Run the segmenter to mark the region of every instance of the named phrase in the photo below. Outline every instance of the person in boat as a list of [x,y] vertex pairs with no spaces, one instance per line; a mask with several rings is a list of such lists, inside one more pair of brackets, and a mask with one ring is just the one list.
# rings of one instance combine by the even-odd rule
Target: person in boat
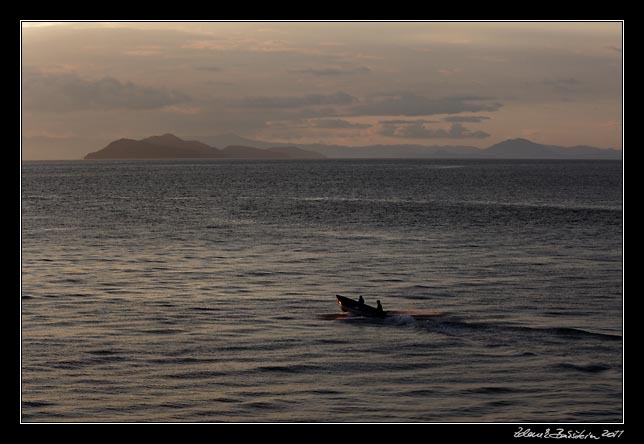
[[378,313],[383,313],[383,308],[381,304],[380,300],[377,300],[377,308],[376,306]]
[[362,295],[360,295],[358,301],[359,305],[361,305],[361,306],[365,304],[364,299]]

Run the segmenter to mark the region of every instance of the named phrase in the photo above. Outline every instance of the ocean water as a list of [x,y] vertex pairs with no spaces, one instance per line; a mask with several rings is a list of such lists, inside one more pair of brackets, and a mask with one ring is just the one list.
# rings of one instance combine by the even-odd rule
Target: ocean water
[[[620,422],[623,417],[623,254],[622,163],[607,161],[354,160],[269,161],[202,161],[104,161],[26,162],[22,164],[21,325],[21,413],[23,422]],[[382,320],[340,314],[334,294],[381,302],[392,315]]]

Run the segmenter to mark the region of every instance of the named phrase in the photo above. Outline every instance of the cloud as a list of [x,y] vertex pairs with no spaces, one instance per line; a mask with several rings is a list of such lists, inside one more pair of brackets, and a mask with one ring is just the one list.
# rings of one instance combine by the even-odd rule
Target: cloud
[[37,111],[52,112],[62,112],[86,110],[133,109],[157,109],[190,101],[190,97],[180,92],[138,85],[131,82],[123,82],[108,76],[98,80],[89,80],[83,79],[72,73],[52,73],[30,72],[24,74],[22,102],[24,109]]
[[400,125],[415,124],[419,124],[438,123],[438,121],[426,120],[422,119],[406,120],[394,119],[396,120],[389,120],[379,121],[380,124],[385,125]]
[[288,41],[273,39],[263,39],[240,36],[232,36],[234,37],[205,39],[200,38],[189,41],[183,44],[182,48],[190,50],[225,51],[244,51],[265,53],[278,52],[297,52],[298,50],[292,47]]
[[199,66],[194,69],[200,71],[219,72],[223,70],[220,67],[216,66]]
[[369,124],[355,123],[340,119],[320,119],[320,120],[311,121],[311,125],[317,128],[332,129],[365,129],[373,126]]
[[560,77],[556,78],[546,79],[542,81],[542,84],[546,86],[551,88],[556,91],[565,93],[578,91],[582,82],[576,78],[570,77]]
[[342,91],[332,94],[327,95],[321,94],[313,94],[302,96],[264,96],[246,97],[234,103],[238,106],[252,108],[294,108],[310,106],[327,105],[345,105],[353,103],[356,99],[352,96]]
[[317,68],[312,68],[298,69],[288,70],[289,73],[303,74],[307,74],[317,76],[341,76],[346,75],[367,74],[371,72],[371,69],[365,66],[360,66],[355,68],[339,68],[335,67]]
[[481,116],[450,116],[444,118],[443,121],[450,122],[474,123],[479,123],[483,121],[484,120],[489,120],[490,118],[491,117]]
[[353,129],[365,129],[370,128],[374,125],[361,123],[355,123],[341,119],[292,119],[288,120],[272,121],[266,123],[272,128],[285,128],[290,130],[295,129],[324,129],[322,130],[330,129],[334,130]]
[[454,67],[456,68],[444,68],[438,69],[438,73],[446,77],[449,77],[453,76],[462,72],[462,68],[458,68]]
[[328,117],[337,116],[338,114],[337,110],[329,106],[316,106],[318,107],[305,108],[297,109],[297,115],[300,117],[305,118]]
[[457,123],[452,124],[449,129],[431,129],[426,127],[421,121],[402,124],[390,124],[385,123],[379,131],[379,134],[390,137],[422,139],[480,139],[489,137],[491,135],[483,131],[472,131]]
[[125,55],[131,56],[142,57],[149,57],[161,55],[162,53],[161,49],[152,47],[143,47],[141,48],[133,49],[125,51]]
[[472,96],[456,96],[433,99],[407,92],[402,93],[373,96],[365,103],[353,107],[352,111],[355,115],[412,116],[420,116],[440,114],[455,114],[463,112],[498,111],[503,105],[490,97]]

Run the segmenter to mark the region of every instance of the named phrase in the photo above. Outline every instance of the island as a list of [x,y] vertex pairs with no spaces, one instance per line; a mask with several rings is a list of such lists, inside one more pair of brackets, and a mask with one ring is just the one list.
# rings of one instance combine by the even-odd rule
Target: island
[[[172,134],[166,134],[137,140],[123,138],[110,143],[101,150],[87,154],[84,159],[255,159],[259,160],[304,159],[382,159],[386,158],[445,159],[574,159],[597,160],[622,160],[622,150],[584,146],[575,146],[567,147],[541,144],[522,138],[509,139],[484,148],[469,146],[382,145],[352,146],[313,144],[295,146],[289,143],[281,144],[243,138],[232,134],[209,137],[205,140],[210,144],[194,140],[184,140]],[[221,150],[211,145],[225,146]]]
[[312,151],[304,150],[293,146],[261,148],[233,145],[220,149],[208,145],[198,141],[190,141],[184,140],[172,134],[166,134],[159,136],[153,136],[138,140],[124,138],[113,141],[99,151],[89,153],[83,158],[88,160],[111,159],[321,159],[326,157],[322,154]]

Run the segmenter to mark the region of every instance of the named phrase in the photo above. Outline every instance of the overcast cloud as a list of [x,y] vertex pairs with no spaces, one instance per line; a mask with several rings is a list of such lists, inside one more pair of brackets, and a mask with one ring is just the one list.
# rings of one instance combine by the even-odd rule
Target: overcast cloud
[[157,109],[190,101],[190,97],[186,94],[180,92],[138,85],[131,82],[123,82],[111,77],[105,77],[95,80],[81,79],[76,73],[45,73],[33,72],[24,74],[23,81],[23,106],[25,110],[32,110],[44,112],[63,112],[96,109],[108,110],[112,109],[141,110]]
[[483,131],[474,131],[469,129],[458,123],[453,123],[448,129],[442,128],[434,129],[421,122],[411,122],[400,124],[385,123],[380,130],[379,133],[387,136],[399,138],[422,139],[485,139],[491,135]]
[[22,100],[23,158],[79,158],[122,136],[135,138],[168,132],[194,139],[230,132],[261,140],[355,145],[413,143],[466,143],[484,147],[508,138],[530,136],[536,142],[561,145],[589,145],[621,148],[622,23],[516,23],[388,22],[242,23],[236,22],[92,23],[22,24]]
[[503,105],[494,99],[483,97],[452,97],[432,98],[421,96],[411,92],[382,95],[369,99],[367,103],[357,106],[352,110],[354,114],[361,115],[386,116],[425,116],[441,114],[454,114],[466,112],[475,112],[486,111],[493,112],[499,110]]

